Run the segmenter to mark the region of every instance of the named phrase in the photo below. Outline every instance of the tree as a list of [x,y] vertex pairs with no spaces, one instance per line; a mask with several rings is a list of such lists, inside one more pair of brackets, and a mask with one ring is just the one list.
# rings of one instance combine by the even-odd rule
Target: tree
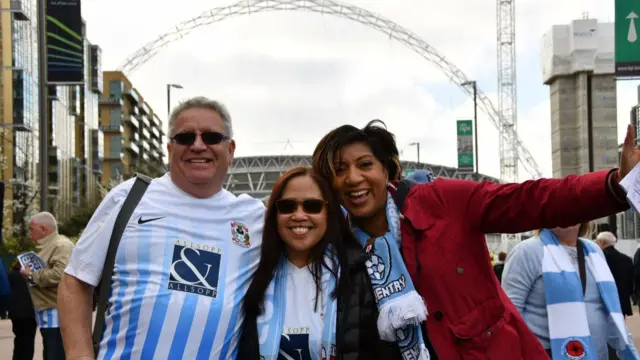
[[166,169],[164,165],[160,163],[146,162],[140,162],[137,166],[133,167],[132,171],[125,174],[125,178],[128,179],[132,177],[137,173],[140,173],[148,176],[152,178],[160,177],[166,173]]

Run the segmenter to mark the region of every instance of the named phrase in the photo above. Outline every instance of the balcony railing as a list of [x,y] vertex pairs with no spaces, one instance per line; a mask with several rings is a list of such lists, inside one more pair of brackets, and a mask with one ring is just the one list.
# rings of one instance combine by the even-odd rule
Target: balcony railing
[[107,97],[103,98],[100,98],[99,103],[101,105],[115,105],[122,106],[124,103],[122,98],[118,97],[113,97],[105,98]]
[[131,152],[135,153],[136,155],[140,153],[140,149],[139,148],[135,143],[131,142],[130,142],[126,144],[125,148]]
[[125,96],[127,96],[134,104],[138,104],[140,101],[140,96],[135,89],[131,88],[127,89],[125,89],[124,92]]
[[129,123],[133,128],[138,129],[139,129],[140,125],[139,120],[138,122],[137,116],[133,115],[125,115],[123,118],[123,119],[125,123]]
[[30,21],[29,17],[28,16],[24,10],[21,0],[11,0],[10,3],[10,11],[14,14],[14,18],[19,21]]
[[104,155],[104,160],[116,160],[120,161],[124,159],[124,154],[121,152],[111,152]]
[[106,132],[112,133],[117,132],[115,133],[120,133],[124,132],[124,129],[122,125],[100,125],[99,127],[103,132],[108,133]]

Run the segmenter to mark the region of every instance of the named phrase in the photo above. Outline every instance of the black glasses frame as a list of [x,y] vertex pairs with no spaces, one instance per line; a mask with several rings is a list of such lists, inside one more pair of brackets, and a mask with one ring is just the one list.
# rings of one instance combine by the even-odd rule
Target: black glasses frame
[[313,215],[321,213],[325,207],[329,203],[325,200],[321,199],[306,199],[302,200],[292,199],[288,199],[280,199],[276,201],[276,208],[279,214],[292,214],[301,206],[305,213]]
[[170,140],[180,145],[187,146],[192,146],[195,142],[199,134],[201,139],[205,145],[216,145],[222,143],[223,141],[230,140],[231,138],[221,133],[217,132],[209,131],[203,132],[182,132],[170,137]]

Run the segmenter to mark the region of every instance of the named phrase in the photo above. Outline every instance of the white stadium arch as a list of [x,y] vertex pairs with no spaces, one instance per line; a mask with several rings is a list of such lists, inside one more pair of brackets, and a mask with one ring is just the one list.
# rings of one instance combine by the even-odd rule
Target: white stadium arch
[[[390,20],[357,6],[342,3],[335,0],[241,0],[234,4],[213,8],[189,20],[180,23],[172,27],[168,32],[149,42],[126,59],[119,69],[125,73],[130,74],[147,62],[169,44],[182,38],[197,28],[219,22],[229,18],[247,15],[255,13],[277,11],[306,11],[330,15],[351,20],[372,28],[405,45],[438,68],[467,95],[472,96],[472,90],[461,85],[469,80],[466,75],[444,56],[414,33]],[[519,179],[512,179],[510,174],[516,174],[511,169],[519,161],[527,172],[534,178],[542,177],[539,167],[513,127],[506,124],[498,110],[482,90],[477,89],[478,106],[483,111],[498,130],[501,138],[512,151],[509,153],[518,158],[507,158],[502,152],[501,157],[501,181],[515,182]]]

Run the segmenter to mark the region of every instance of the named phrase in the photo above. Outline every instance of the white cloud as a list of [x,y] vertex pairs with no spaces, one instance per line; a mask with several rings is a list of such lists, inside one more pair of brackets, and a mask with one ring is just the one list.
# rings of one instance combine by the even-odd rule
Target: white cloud
[[[233,18],[201,28],[164,49],[131,76],[131,80],[153,107],[163,113],[166,106],[166,83],[184,84],[184,90],[172,90],[172,103],[196,95],[206,95],[226,102],[232,114],[238,142],[238,155],[310,153],[319,139],[332,128],[347,123],[361,126],[373,118],[382,118],[397,136],[398,144],[407,158],[415,160],[415,149],[406,147],[412,141],[421,141],[421,161],[451,166],[456,166],[455,119],[473,117],[473,103],[434,66],[402,43],[389,40],[389,36],[352,21],[325,15],[289,11],[276,13],[263,13]],[[422,0],[351,1],[356,4],[392,20],[415,33],[473,79],[495,100],[496,84],[496,1],[456,0],[436,3]],[[541,82],[539,59],[540,38],[553,24],[567,23],[585,11],[602,20],[611,20],[614,5],[594,0],[518,0],[517,5],[517,48],[519,69],[519,130],[545,175],[551,175],[548,90]],[[177,6],[175,1],[161,0],[85,0],[82,5],[90,40],[103,47],[104,69],[116,69],[131,53],[177,24],[214,7],[232,4],[233,0],[188,0]],[[484,173],[499,177],[498,133],[485,114],[479,113],[480,170]],[[619,123],[628,123],[628,109],[636,100],[634,84],[626,83],[618,89]],[[527,178],[521,169],[521,179]]]

